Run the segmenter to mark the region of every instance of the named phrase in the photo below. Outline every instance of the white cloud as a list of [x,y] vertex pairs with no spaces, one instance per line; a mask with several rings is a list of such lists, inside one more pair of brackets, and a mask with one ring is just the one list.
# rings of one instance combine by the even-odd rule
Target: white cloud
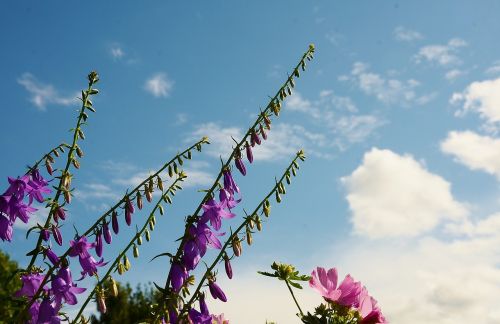
[[453,81],[455,80],[464,74],[464,72],[458,69],[453,69],[446,72],[445,77],[448,81]]
[[39,224],[43,226],[48,216],[49,212],[49,210],[42,204],[37,203],[35,202],[32,207],[37,209],[30,217],[27,223],[24,223],[19,219],[15,221],[13,226],[14,228],[18,228],[23,230],[27,230]]
[[401,26],[399,26],[395,28],[393,33],[395,38],[400,41],[413,42],[411,41],[419,40],[423,39],[423,35],[420,33],[416,31],[405,28]]
[[174,82],[168,78],[165,73],[157,73],[145,82],[144,89],[156,97],[168,97],[173,89]]
[[415,61],[418,63],[425,61],[436,63],[440,65],[445,66],[457,64],[461,64],[461,61],[457,55],[459,48],[469,45],[465,41],[459,38],[453,38],[445,45],[428,45],[420,48],[419,52],[415,56]]
[[46,110],[46,106],[50,104],[59,105],[65,106],[72,105],[78,102],[77,98],[78,94],[77,93],[73,96],[64,97],[60,95],[53,85],[40,83],[35,76],[29,73],[24,73],[21,77],[17,79],[17,82],[25,88],[29,92],[30,96],[30,100],[39,110],[44,111]]
[[444,219],[461,220],[467,215],[467,209],[452,197],[450,183],[439,176],[430,172],[412,157],[408,155],[399,155],[389,150],[381,150],[374,148],[364,155],[363,163],[350,175],[342,178],[342,182],[348,190],[347,198],[352,215],[352,222],[356,233],[372,238],[393,237],[410,237],[417,236],[432,230]]
[[462,116],[471,111],[476,113],[490,125],[500,122],[500,78],[490,80],[472,82],[463,92],[454,93],[449,101],[454,104],[463,103],[462,109],[458,110],[456,113],[457,116]]
[[75,190],[74,194],[76,198],[85,201],[103,199],[108,199],[115,200],[121,198],[112,188],[107,185],[99,183],[87,183],[80,189]]
[[379,74],[375,73],[369,71],[369,67],[366,63],[360,62],[355,62],[351,71],[351,75],[347,76],[341,76],[338,80],[346,81],[350,81],[357,85],[364,93],[374,96],[380,101],[386,104],[400,104],[406,106],[415,103],[419,104],[421,99],[414,90],[420,86],[420,82],[414,79],[402,80],[391,78],[387,78]]
[[455,131],[450,132],[445,140],[441,142],[441,149],[442,151],[455,157],[455,160],[465,165],[473,170],[480,170],[496,176],[500,181],[500,139],[494,138],[487,136],[483,136],[471,131],[465,131],[461,132]]

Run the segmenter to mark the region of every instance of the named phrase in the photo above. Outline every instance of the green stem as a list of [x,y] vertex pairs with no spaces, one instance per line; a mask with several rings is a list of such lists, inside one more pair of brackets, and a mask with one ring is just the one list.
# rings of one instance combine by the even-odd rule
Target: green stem
[[99,280],[95,287],[88,296],[75,317],[72,323],[76,323],[98,288],[98,287],[102,286],[105,280],[110,277],[111,271],[115,270],[120,261],[126,253],[133,245],[139,237],[143,234],[152,218],[162,202],[165,196],[168,195],[175,186],[179,181],[183,181],[186,177],[178,177],[169,187],[165,192],[160,198],[154,207],[149,216],[142,227],[134,236],[129,242],[126,247],[122,250],[108,270],[104,275],[101,280]]
[[28,166],[28,171],[25,173],[27,174],[31,172],[33,170],[38,169],[38,166],[44,161],[54,152],[58,150],[63,147],[68,148],[70,148],[69,144],[63,143],[54,148],[44,155],[36,162],[32,165],[34,166]]
[[[236,154],[244,144],[256,126],[258,126],[263,120],[265,116],[271,117],[272,108],[274,103],[279,100],[283,101],[283,98],[280,98],[280,94],[289,87],[293,88],[292,84],[294,75],[300,70],[298,69],[304,66],[304,60],[309,57],[314,51],[314,47],[310,47],[303,55],[299,62],[292,71],[290,75],[274,96],[270,100],[266,108],[258,117],[254,123],[249,129],[238,144],[222,167],[218,175],[211,188],[209,189],[193,214],[193,217],[189,218],[186,224],[183,238],[178,248],[174,259],[179,259],[188,234],[189,227],[193,224],[204,203],[212,196],[214,191],[217,187],[224,170],[229,167]],[[165,284],[164,291],[167,292],[170,284],[170,273],[169,271]],[[163,301],[166,298],[162,298]]]
[[[203,138],[191,146],[187,149],[173,157],[172,159],[165,164],[156,172],[152,175],[147,178],[137,186],[128,194],[100,217],[98,219],[83,235],[87,235],[93,231],[104,219],[123,203],[137,191],[146,183],[151,179],[155,177],[173,163],[178,160],[178,158],[182,156],[195,148],[200,149],[201,145],[209,143],[207,138]],[[40,295],[43,287],[49,279],[51,274],[58,268],[60,263],[58,263],[49,268],[44,279],[40,285],[40,287],[33,297],[28,303],[25,309],[29,309],[29,308]],[[65,258],[66,258],[71,250],[69,247],[60,258],[61,262]]]
[[[74,130],[72,143],[69,149],[68,153],[65,167],[61,174],[61,177],[58,184],[55,196],[50,203],[50,210],[46,221],[43,228],[48,228],[52,220],[52,218],[58,205],[58,201],[63,190],[63,184],[68,173],[69,168],[73,160],[73,153],[76,148],[77,143],[79,136],[80,128],[82,124],[84,117],[85,109],[87,109],[88,99],[90,95],[90,90],[92,90],[93,82],[94,81],[90,81],[87,91],[87,95],[82,98],[82,105],[77,121],[76,127]],[[27,271],[30,272],[41,250],[40,248],[42,243],[42,231],[40,231],[36,246],[32,257],[28,266]],[[69,188],[65,189],[69,191]]]
[[257,206],[251,215],[244,220],[240,225],[228,238],[215,259],[205,272],[197,287],[193,293],[191,298],[185,305],[180,315],[189,309],[189,308],[195,300],[200,290],[205,282],[212,271],[222,258],[226,250],[231,242],[237,237],[239,233],[251,220],[251,216],[257,214],[258,212],[263,206],[266,200],[268,200],[278,189],[279,184],[283,182],[283,181],[287,175],[297,162],[297,159],[301,159],[303,155],[303,151],[300,151],[287,168],[280,179],[276,183],[272,189],[265,197]]
[[285,282],[289,290],[296,305],[299,310],[299,311],[301,315],[302,318],[304,315],[297,300],[289,283],[285,279]]

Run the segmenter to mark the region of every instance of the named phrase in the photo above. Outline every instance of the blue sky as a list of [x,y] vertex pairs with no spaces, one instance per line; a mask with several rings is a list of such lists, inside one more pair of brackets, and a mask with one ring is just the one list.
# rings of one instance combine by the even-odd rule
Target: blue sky
[[[297,82],[296,92],[289,98],[266,143],[259,150],[246,178],[236,177],[243,191],[242,207],[249,211],[264,196],[298,149],[304,148],[308,157],[281,205],[275,206],[263,232],[255,235],[254,243],[235,263],[235,280],[221,282],[228,291],[228,304],[211,301],[210,307],[225,314],[236,323],[257,323],[271,318],[281,323],[293,323],[295,311],[284,287],[255,275],[275,260],[293,263],[306,274],[316,266],[339,267],[340,273],[350,273],[367,286],[393,323],[500,322],[495,296],[500,292],[500,207],[498,180],[500,176],[500,106],[499,3],[495,1],[311,1],[193,2],[181,4],[163,1],[106,3],[93,1],[77,4],[60,1],[46,2],[6,2],[0,14],[2,117],[0,142],[5,157],[0,160],[1,178],[23,174],[25,166],[62,141],[69,141],[68,129],[73,126],[78,105],[74,98],[85,85],[85,75],[95,68],[102,77],[95,103],[97,113],[91,116],[82,147],[86,154],[73,182],[78,191],[63,233],[70,238],[73,224],[81,230],[125,192],[126,188],[162,165],[171,156],[207,134],[213,143],[184,166],[191,181],[158,223],[152,240],[123,280],[132,283],[164,280],[166,260],[147,263],[156,253],[173,250],[185,216],[192,212],[202,196],[197,190],[209,187],[219,165],[218,156],[230,150],[230,136],[240,137],[285,79],[310,42],[316,45],[315,59]],[[31,241],[24,240],[25,228],[16,228],[14,243],[1,246],[22,263]],[[109,258],[127,243],[125,231],[104,254]],[[300,295],[309,309],[321,300],[310,290]]]

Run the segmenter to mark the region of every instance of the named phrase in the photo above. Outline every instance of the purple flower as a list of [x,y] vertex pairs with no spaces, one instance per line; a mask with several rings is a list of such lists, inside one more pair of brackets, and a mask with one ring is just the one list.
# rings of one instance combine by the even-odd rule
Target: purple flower
[[131,225],[132,218],[131,217],[135,210],[133,203],[129,200],[127,198],[127,201],[125,207],[125,218],[127,225]]
[[52,230],[53,236],[56,242],[59,246],[62,246],[63,241],[62,236],[59,229],[56,225],[52,224]]
[[241,198],[237,200],[234,199],[234,195],[231,194],[228,190],[224,189],[220,189],[219,194],[219,200],[224,204],[225,208],[231,209],[235,207],[240,201],[241,203]]
[[221,227],[221,218],[229,219],[235,217],[236,215],[232,213],[225,210],[226,205],[223,203],[218,203],[213,199],[211,199],[202,205],[204,212],[202,216],[200,221],[203,223],[210,221],[211,226],[216,230],[219,230]]
[[38,317],[40,305],[41,304],[37,301],[35,301],[31,306],[29,310],[29,314],[31,319],[26,323],[31,324],[37,324],[38,322]]
[[189,310],[189,317],[191,321],[195,324],[211,324],[212,322],[212,317],[210,314],[206,303],[204,294],[201,294],[199,301],[200,308],[200,312],[199,312],[193,308]]
[[217,315],[212,315],[213,324],[229,324],[229,320],[226,320],[224,315],[222,312],[222,314],[215,316]]
[[112,240],[111,231],[109,230],[108,223],[105,222],[103,225],[103,229],[104,239],[107,244],[111,244]]
[[176,324],[178,323],[178,319],[177,312],[173,309],[169,309],[168,314],[169,312],[169,323],[172,324]]
[[338,276],[336,268],[329,269],[328,272],[322,267],[317,267],[317,269],[313,271],[311,275],[312,277],[309,282],[310,286],[318,291],[326,299],[332,302],[334,302],[343,306],[353,306],[359,303],[359,296],[361,292],[361,285],[359,282],[355,282],[351,276],[347,275],[340,285],[337,287]]
[[10,185],[6,192],[3,194],[9,196],[14,196],[20,200],[24,198],[27,189],[29,178],[28,174],[24,176],[16,179],[9,177],[8,176],[8,181]]
[[267,135],[265,131],[263,126],[262,125],[261,123],[260,128],[260,132],[262,136],[263,139],[266,140],[267,140]]
[[223,175],[224,189],[228,191],[232,194],[234,195],[235,191],[237,193],[241,192],[240,191],[233,178],[230,170],[228,169],[227,169],[223,171]]
[[52,263],[54,265],[58,264],[60,260],[58,256],[49,248],[45,250],[45,255]]
[[183,285],[185,281],[188,277],[188,273],[185,267],[177,263],[173,263],[170,270],[170,277],[172,285],[172,289],[173,288],[175,292],[179,292]]
[[9,241],[9,243],[12,239],[13,231],[11,220],[6,217],[2,214],[0,214],[0,239],[2,239],[2,241]]
[[240,172],[244,177],[246,174],[246,169],[241,158],[242,157],[239,157],[235,159],[235,165],[236,167]]
[[116,211],[113,211],[112,216],[112,227],[115,234],[118,234],[119,232],[119,224],[118,222],[117,215]]
[[96,253],[98,257],[101,257],[103,252],[102,232],[101,230],[100,230],[98,230],[96,234],[95,249]]
[[108,263],[104,261],[102,257],[99,261],[96,261],[92,256],[86,257],[88,258],[83,258],[79,255],[79,261],[81,266],[83,270],[81,273],[82,274],[82,278],[80,280],[86,277],[86,275],[93,276],[96,272],[97,274],[97,267],[101,267],[106,265]]
[[52,281],[52,292],[54,296],[55,306],[56,308],[60,308],[63,301],[70,305],[77,305],[77,299],[75,294],[79,294],[83,293],[87,289],[78,287],[73,283],[71,273],[68,267],[65,267],[60,269],[57,275]]
[[48,187],[48,181],[43,178],[39,172],[37,168],[31,172],[31,179],[28,183],[27,190],[30,200],[29,198],[30,205],[34,199],[41,203],[44,201],[43,194],[47,194],[52,192]]
[[48,298],[45,298],[40,305],[38,315],[37,323],[40,324],[58,324],[60,323],[60,319],[58,316],[58,310]]
[[182,261],[185,266],[187,270],[194,270],[201,259],[200,250],[195,242],[190,240],[184,245],[183,250],[183,254]]
[[253,147],[256,145],[254,144],[260,145],[261,143],[261,141],[256,131],[254,131],[256,130],[252,131],[251,136],[251,146]]
[[95,247],[95,243],[88,243],[87,241],[87,237],[85,236],[81,236],[77,241],[71,240],[70,243],[71,249],[69,253],[71,257],[79,256],[81,258],[88,258],[91,256],[88,251],[90,249]]
[[18,216],[26,224],[29,220],[30,214],[37,210],[37,209],[23,203],[22,199],[15,195],[7,196],[4,195],[2,200],[5,201],[1,204],[4,205],[6,202],[6,206],[2,208],[5,214],[9,215],[11,221],[13,224]]
[[222,290],[214,281],[210,281],[209,284],[209,289],[211,294],[214,299],[219,299],[223,302],[227,302],[227,298]]
[[[21,280],[23,285],[21,289],[16,292],[15,292],[14,296],[17,297],[25,296],[26,297],[33,297],[40,287],[41,284],[45,277],[45,276],[39,273],[32,273],[28,274],[24,274],[21,276]],[[48,290],[45,288],[44,286],[44,290]]]

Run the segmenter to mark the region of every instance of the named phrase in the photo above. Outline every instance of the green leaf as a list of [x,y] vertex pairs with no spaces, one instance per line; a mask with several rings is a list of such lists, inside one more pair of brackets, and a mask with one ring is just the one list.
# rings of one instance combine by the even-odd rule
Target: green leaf
[[167,256],[171,258],[172,258],[175,256],[168,252],[164,252],[166,253],[162,253],[157,255],[152,258],[149,262],[151,262],[157,258],[163,256]]
[[294,287],[298,289],[302,289],[302,286],[299,284],[295,282],[289,281],[288,282],[289,284]]
[[275,274],[272,274],[267,272],[259,271],[256,272],[258,273],[265,276],[272,277],[279,277]]

